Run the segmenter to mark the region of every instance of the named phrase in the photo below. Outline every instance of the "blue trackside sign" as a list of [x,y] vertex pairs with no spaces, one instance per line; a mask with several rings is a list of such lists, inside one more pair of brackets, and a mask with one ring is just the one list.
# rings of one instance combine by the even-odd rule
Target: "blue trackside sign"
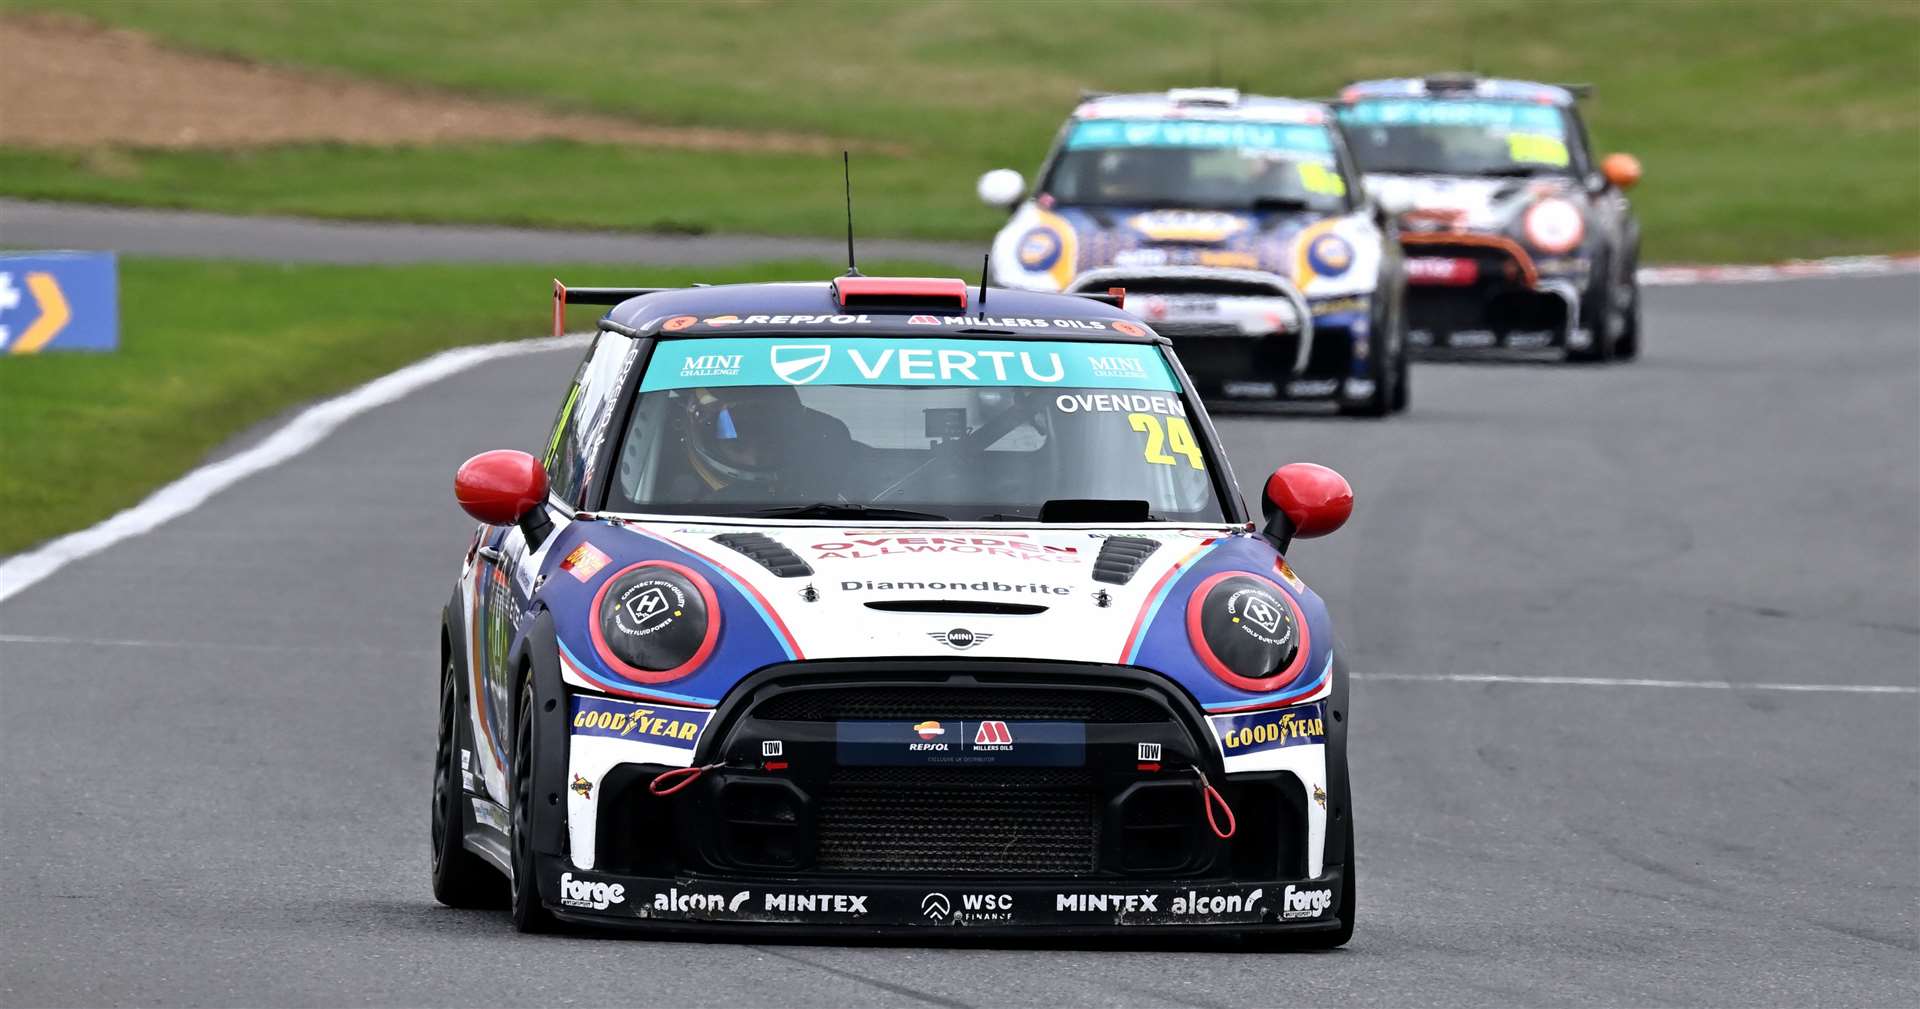
[[47,253],[0,253],[0,354],[28,354],[62,350],[109,351],[117,348],[119,331],[117,260],[112,252],[51,252]]

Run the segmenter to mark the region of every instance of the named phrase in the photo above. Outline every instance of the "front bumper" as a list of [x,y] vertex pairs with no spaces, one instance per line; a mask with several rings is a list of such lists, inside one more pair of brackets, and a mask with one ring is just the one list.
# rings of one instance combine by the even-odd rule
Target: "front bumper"
[[554,857],[539,860],[542,901],[560,918],[581,923],[702,929],[734,926],[758,930],[860,932],[960,930],[977,935],[1055,933],[1092,934],[1218,929],[1235,932],[1329,932],[1341,926],[1342,871],[1334,869],[1317,879],[1171,883],[1096,881],[1076,879],[1006,881],[936,876],[911,880],[791,880],[698,876],[652,877],[577,870]]
[[1537,259],[1515,241],[1494,236],[1451,233],[1407,233],[1402,237],[1406,253],[1408,346],[1423,351],[1529,351],[1553,349],[1584,349],[1592,344],[1592,335],[1581,315],[1582,293],[1590,263],[1577,256]]
[[[569,741],[566,849],[540,864],[543,902],[561,916],[618,922],[711,925],[1093,930],[1219,926],[1277,930],[1337,927],[1344,847],[1327,848],[1331,824],[1347,807],[1344,767],[1330,768],[1332,737],[1247,731],[1273,717],[1209,715],[1160,675],[1128,667],[956,659],[906,665],[866,661],[793,663],[761,672],[736,689],[687,742],[694,748],[671,760],[654,744],[608,735],[604,716]],[[1198,781],[1203,772],[1229,801],[1238,824],[1228,840],[1209,830]],[[676,795],[658,796],[648,787],[657,776],[691,764],[708,769]],[[645,730],[671,736],[686,721],[663,705],[645,709]],[[1273,711],[1308,718],[1319,734],[1323,701]],[[611,709],[605,700],[575,697],[576,727],[585,711]]]

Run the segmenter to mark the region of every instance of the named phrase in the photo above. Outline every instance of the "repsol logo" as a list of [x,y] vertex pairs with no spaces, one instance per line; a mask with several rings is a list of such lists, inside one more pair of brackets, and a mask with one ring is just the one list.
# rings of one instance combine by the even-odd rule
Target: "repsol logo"
[[622,884],[612,884],[575,878],[568,872],[560,876],[561,903],[566,906],[605,910],[611,905],[623,903],[625,890]]
[[576,712],[573,727],[577,730],[597,730],[624,737],[645,736],[685,741],[692,740],[701,724],[688,720],[654,715],[654,708],[637,708],[631,712],[585,709]]
[[1330,888],[1302,889],[1290,884],[1284,888],[1282,904],[1282,919],[1303,919],[1318,918],[1330,908],[1334,896]]

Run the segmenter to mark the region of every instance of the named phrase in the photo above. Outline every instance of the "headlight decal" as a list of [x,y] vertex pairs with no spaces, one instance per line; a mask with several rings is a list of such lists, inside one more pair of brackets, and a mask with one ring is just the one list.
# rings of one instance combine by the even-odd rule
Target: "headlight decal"
[[1231,686],[1253,693],[1270,693],[1290,686],[1306,667],[1311,650],[1310,633],[1305,615],[1290,594],[1273,580],[1251,572],[1225,571],[1208,576],[1189,595],[1185,625],[1193,651],[1207,670]]
[[1307,252],[1308,265],[1320,276],[1335,277],[1343,274],[1351,267],[1355,255],[1353,247],[1346,239],[1336,234],[1329,233],[1320,235],[1309,244]]
[[1566,199],[1555,197],[1548,197],[1536,203],[1526,211],[1523,220],[1523,230],[1529,243],[1540,251],[1552,254],[1565,253],[1578,246],[1585,236],[1584,218],[1579,208]]
[[718,600],[711,584],[694,569],[670,561],[652,560],[633,563],[605,581],[595,595],[589,622],[592,640],[602,661],[622,678],[641,684],[655,684],[680,679],[699,669],[715,648],[722,618]]

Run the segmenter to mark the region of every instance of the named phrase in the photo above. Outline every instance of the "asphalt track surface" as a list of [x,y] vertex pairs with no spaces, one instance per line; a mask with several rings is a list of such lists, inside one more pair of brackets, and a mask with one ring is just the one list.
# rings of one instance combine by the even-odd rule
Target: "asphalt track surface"
[[1311,459],[1341,468],[1360,494],[1349,528],[1294,548],[1296,567],[1329,601],[1352,656],[1361,920],[1351,946],[1326,955],[1218,953],[1206,942],[1156,948],[937,948],[716,943],[516,936],[503,914],[440,908],[429,895],[427,843],[436,623],[470,525],[450,498],[450,473],[471,451],[539,442],[575,354],[557,352],[486,365],[353,420],[307,454],[225,491],[195,513],[67,568],[0,607],[0,1004],[1195,1005],[1912,1005],[1920,1002],[1915,912],[1920,899],[1920,697],[1895,694],[1456,681],[1457,674],[1913,688],[1920,673],[1920,282],[1904,277],[1650,291],[1646,359],[1611,368],[1423,364],[1415,370],[1413,413],[1384,423],[1266,417],[1223,420],[1222,431],[1249,497],[1272,464]]
[[[838,260],[846,254],[842,239],[732,235],[679,235],[549,230],[485,226],[426,225],[227,215],[190,211],[126,208],[0,199],[0,249],[113,249],[125,254],[173,258],[233,258],[294,262],[381,264],[422,262],[637,263],[668,265],[702,265],[795,259]],[[987,247],[980,244],[869,238],[858,241],[862,259],[931,261],[977,270]]]

